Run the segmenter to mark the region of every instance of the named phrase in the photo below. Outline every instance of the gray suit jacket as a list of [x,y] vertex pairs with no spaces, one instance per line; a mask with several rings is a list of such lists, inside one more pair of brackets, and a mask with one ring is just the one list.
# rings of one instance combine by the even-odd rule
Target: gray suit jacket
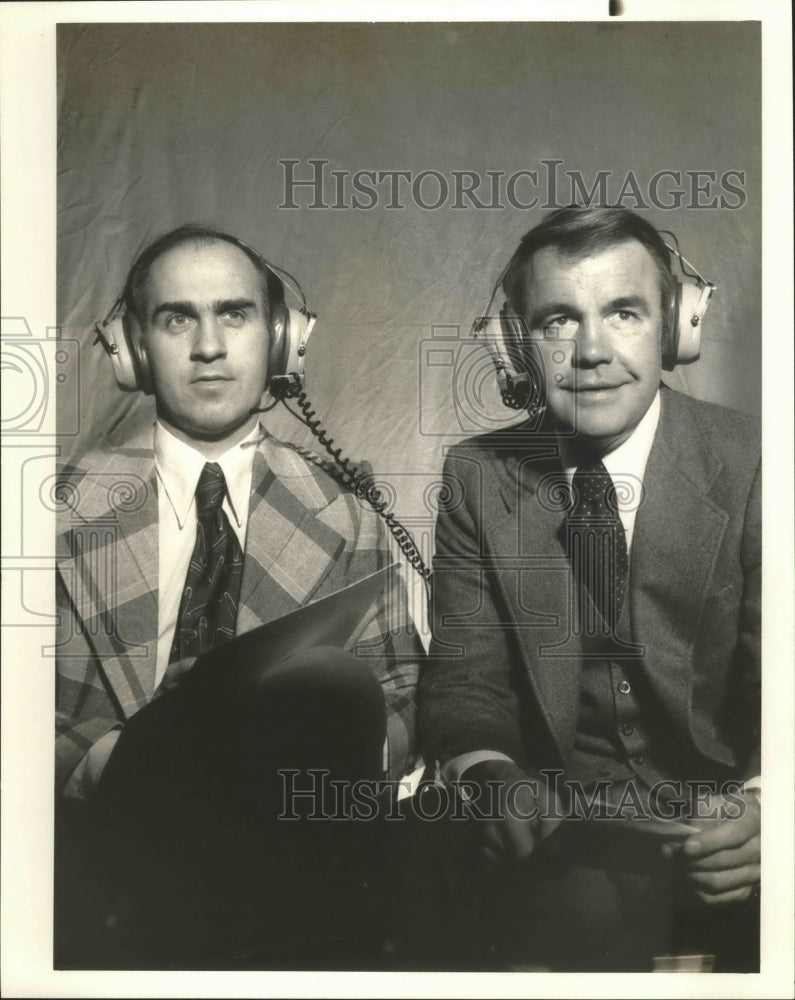
[[[529,769],[565,767],[571,753],[577,718],[582,650],[570,617],[571,573],[565,546],[565,509],[556,487],[562,476],[555,438],[524,427],[471,440],[453,448],[444,467],[452,500],[437,522],[431,664],[421,677],[419,721],[426,758],[444,759],[470,750],[493,749],[508,754]],[[628,639],[643,646],[642,664],[689,772],[671,778],[749,777],[759,772],[761,527],[760,522],[760,431],[756,419],[663,389],[661,415],[644,477],[644,495],[636,516],[630,571],[628,613],[618,625]]]

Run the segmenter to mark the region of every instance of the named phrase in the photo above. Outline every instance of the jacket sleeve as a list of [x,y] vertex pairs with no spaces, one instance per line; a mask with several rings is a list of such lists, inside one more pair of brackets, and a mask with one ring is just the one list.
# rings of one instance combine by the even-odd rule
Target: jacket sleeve
[[[346,647],[374,673],[381,685],[386,705],[387,729],[386,770],[390,779],[397,780],[413,767],[416,753],[416,691],[420,662],[425,656],[419,634],[410,614],[406,582],[396,566],[383,593],[367,610]],[[339,590],[378,570],[396,562],[383,522],[367,504],[346,491],[334,503],[348,507],[346,552],[341,553],[317,597]],[[419,586],[419,578],[412,578],[411,582]]]
[[746,740],[746,761],[743,768],[744,778],[752,778],[761,774],[761,521],[761,466],[758,465],[751,490],[745,518],[741,555],[744,581],[736,652],[737,672],[741,689],[737,700]]
[[77,617],[58,573],[56,579],[56,607],[58,615],[58,653],[56,663],[55,781],[57,790],[61,791],[71,774],[91,747],[108,732],[121,724],[121,718],[105,687],[97,658],[84,634],[77,628]]
[[497,581],[495,559],[490,559],[482,540],[486,513],[482,508],[484,477],[490,473],[483,453],[458,454],[453,449],[444,466],[445,494],[455,500],[439,513],[436,526],[432,610],[432,637],[427,668],[420,676],[419,719],[425,760],[447,760],[457,755],[479,751],[495,751],[519,762],[524,757],[519,722],[519,691],[514,669],[518,659],[515,632]]
[[408,612],[407,590],[402,575],[395,571],[384,595],[372,605],[352,643],[352,651],[357,658],[364,658],[379,679],[386,704],[387,720],[387,736],[385,769],[390,779],[397,780],[413,768],[416,754],[416,694],[418,675],[424,654],[417,631]]

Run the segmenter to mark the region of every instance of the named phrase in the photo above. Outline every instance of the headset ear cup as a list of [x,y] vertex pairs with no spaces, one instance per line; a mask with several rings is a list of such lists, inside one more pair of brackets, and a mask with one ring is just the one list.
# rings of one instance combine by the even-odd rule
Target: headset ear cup
[[136,376],[136,387],[148,395],[153,394],[154,388],[152,372],[148,354],[139,322],[132,312],[126,311],[123,318],[123,326],[126,344]]
[[303,379],[305,364],[306,343],[311,331],[312,320],[299,310],[291,308],[286,310],[287,317],[286,332],[284,343],[284,368],[285,374],[294,374]]
[[269,351],[268,384],[265,390],[269,389],[271,378],[296,375],[302,382],[304,373],[306,344],[314,323],[314,314],[306,314],[301,310],[286,307],[282,304],[271,320],[271,345]]
[[671,292],[667,317],[665,321],[662,337],[662,366],[664,370],[671,371],[676,366],[677,360],[680,323],[680,315],[682,282],[674,277]]
[[686,364],[696,360],[700,357],[702,320],[709,296],[704,296],[705,289],[691,284],[681,286],[679,309],[679,322],[676,364]]
[[503,404],[512,409],[522,409],[534,406],[538,393],[526,358],[525,327],[523,318],[514,314],[506,302],[498,314],[479,317],[472,326],[473,336],[487,349],[496,374]]
[[289,337],[289,316],[282,302],[272,312],[270,326],[270,342],[268,362],[268,380],[286,374],[286,355],[285,346]]
[[530,409],[537,406],[540,398],[540,384],[538,378],[538,363],[528,334],[524,317],[515,314],[506,301],[500,312],[500,326],[509,359],[512,365],[514,382],[519,388],[519,398],[523,408]]
[[140,390],[140,383],[137,366],[130,348],[130,339],[124,322],[121,316],[117,316],[112,319],[101,324],[97,324],[97,329],[106,347],[106,352],[110,358],[117,385],[124,391],[132,392]]
[[672,235],[674,246],[663,241],[666,248],[677,258],[682,272],[697,283],[684,282],[679,278],[673,279],[669,322],[662,338],[662,365],[665,370],[671,370],[677,365],[688,364],[700,358],[701,344],[701,329],[704,316],[716,286],[702,277],[680,252],[676,237]]

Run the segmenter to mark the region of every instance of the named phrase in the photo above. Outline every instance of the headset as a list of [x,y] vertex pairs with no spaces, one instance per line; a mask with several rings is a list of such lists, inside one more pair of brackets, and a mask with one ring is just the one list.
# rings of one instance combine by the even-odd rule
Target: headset
[[[524,317],[515,315],[508,302],[504,302],[497,315],[492,315],[492,305],[513,262],[513,257],[500,275],[492,291],[485,314],[476,318],[472,327],[472,336],[485,344],[494,363],[503,403],[511,409],[528,409],[533,417],[543,408],[540,365],[525,348],[529,338]],[[678,262],[684,277],[693,280],[683,281],[678,275],[672,274],[671,291],[667,309],[667,318],[662,333],[662,367],[669,372],[677,365],[693,363],[700,357],[703,319],[716,285],[704,278],[681,253],[675,235],[668,231],[660,230],[672,239],[674,246],[662,241]]]
[[[268,361],[269,382],[266,389],[277,399],[297,377],[303,385],[306,347],[318,315],[309,309],[299,283],[287,272],[273,265],[251,246],[235,238],[224,236],[222,240],[236,246],[257,262],[266,278],[270,334],[271,338]],[[148,352],[139,321],[132,307],[133,291],[128,277],[128,282],[104,320],[95,324],[96,343],[101,343],[110,358],[117,384],[124,391],[141,391],[150,396],[154,391],[154,381]],[[285,299],[286,288],[300,305],[288,308]]]
[[[308,460],[322,468],[369,505],[383,521],[410,564],[428,587],[431,574],[412,535],[391,512],[386,510],[387,501],[372,483],[370,474],[351,462],[323,429],[304,391],[306,345],[317,319],[317,313],[309,309],[300,284],[286,271],[269,262],[255,249],[237,238],[219,234],[217,238],[236,246],[257,262],[266,278],[271,341],[268,362],[268,383],[263,392],[273,397],[270,404],[252,409],[252,413],[268,412],[281,402],[291,414],[305,424],[333,460],[334,465],[295,445],[288,445]],[[132,306],[133,300],[132,276],[137,268],[134,262],[125,287],[104,319],[94,324],[95,344],[100,343],[111,361],[118,386],[125,392],[141,391],[149,395],[154,394],[154,381],[150,360],[141,328]],[[286,288],[301,305],[288,307],[285,301]],[[287,404],[288,399],[296,401],[299,412]]]

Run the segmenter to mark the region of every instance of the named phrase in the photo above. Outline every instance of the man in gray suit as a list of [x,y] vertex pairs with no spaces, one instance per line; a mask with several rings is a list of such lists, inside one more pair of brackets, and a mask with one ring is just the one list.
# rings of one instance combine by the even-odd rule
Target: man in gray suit
[[760,430],[754,418],[683,396],[661,385],[661,371],[698,352],[685,342],[702,316],[682,304],[684,286],[672,274],[668,245],[648,222],[624,209],[570,208],[555,212],[525,236],[503,275],[502,337],[513,343],[502,357],[531,377],[500,375],[510,401],[528,406],[529,420],[514,428],[473,439],[451,449],[445,467],[452,501],[437,521],[431,666],[421,679],[420,718],[426,760],[438,761],[448,782],[463,784],[473,822],[465,825],[480,854],[490,908],[478,931],[505,965],[559,969],[647,969],[656,955],[683,949],[714,952],[726,970],[725,951],[754,955],[753,915],[760,870]]

